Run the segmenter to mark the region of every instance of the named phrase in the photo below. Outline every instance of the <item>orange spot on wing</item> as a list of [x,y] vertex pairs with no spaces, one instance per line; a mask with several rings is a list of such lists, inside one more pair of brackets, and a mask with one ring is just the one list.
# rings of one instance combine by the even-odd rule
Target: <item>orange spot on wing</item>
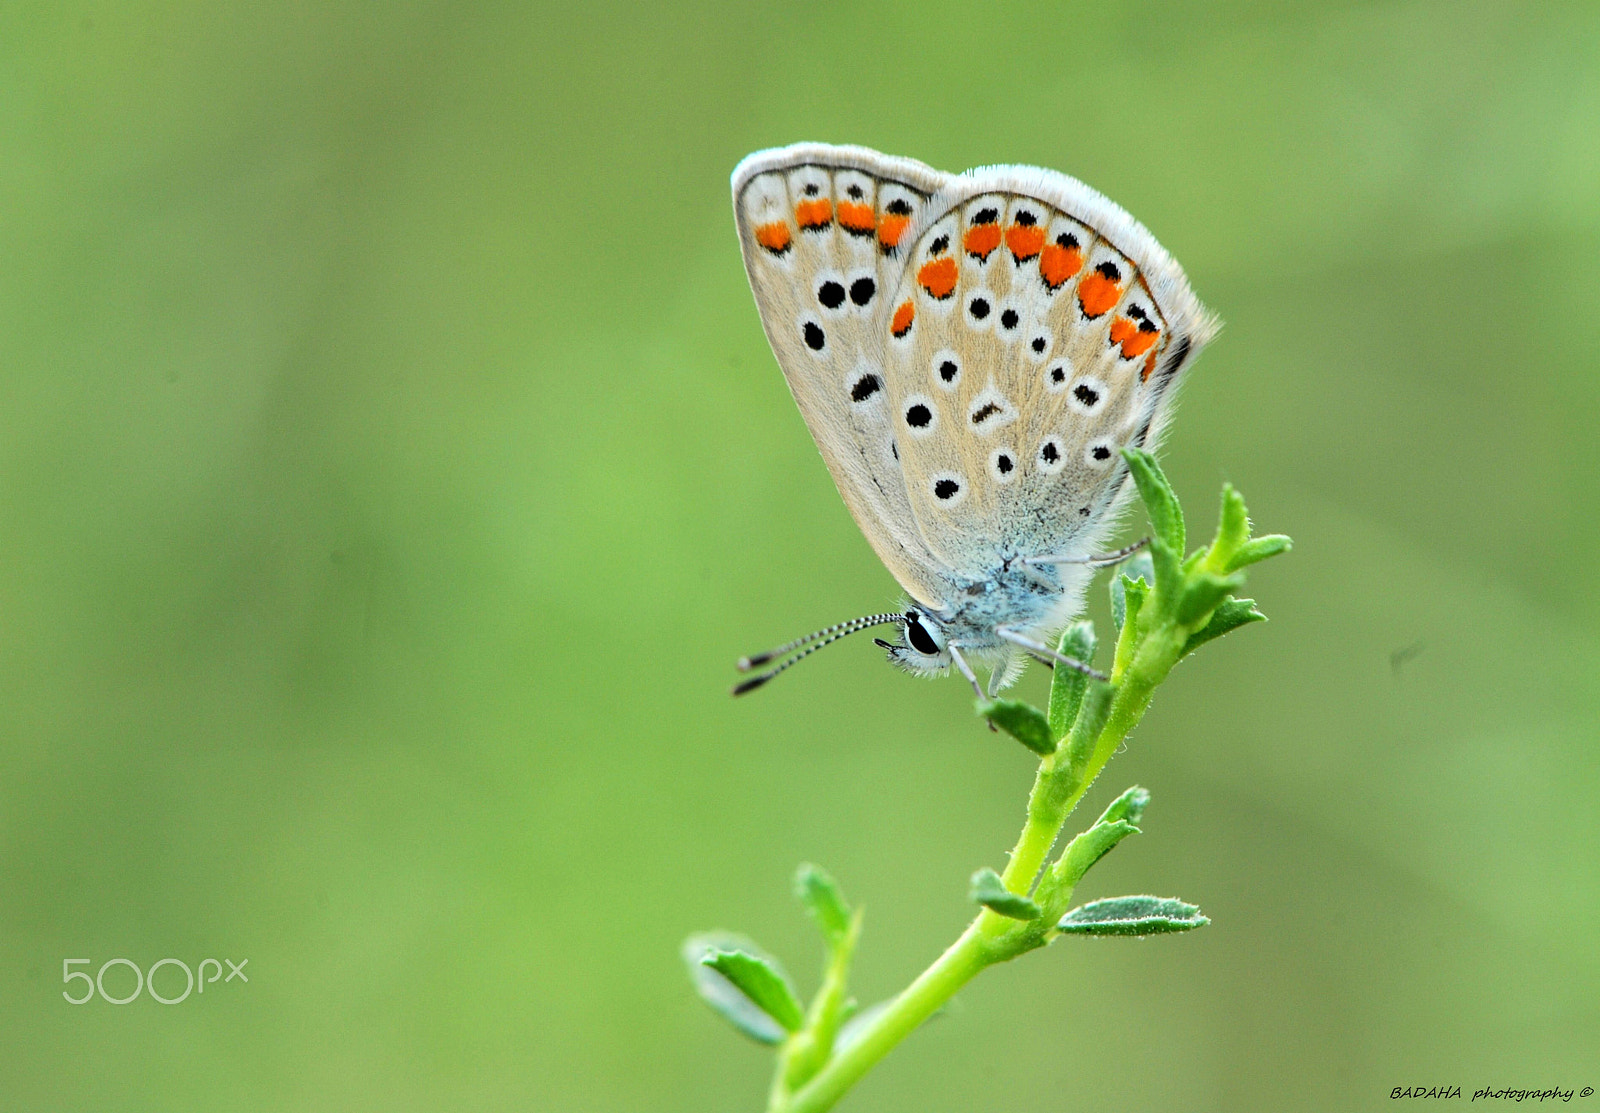
[[1092,271],[1079,282],[1078,297],[1083,313],[1090,318],[1099,317],[1111,309],[1120,298],[1122,287],[1120,283],[1112,281],[1097,271]]
[[840,201],[837,211],[840,225],[850,232],[860,235],[873,233],[875,226],[875,212],[870,204]]
[[1037,225],[1013,224],[1005,233],[1005,243],[1018,262],[1024,262],[1040,254],[1045,238],[1045,230]]
[[1040,271],[1042,277],[1051,290],[1057,289],[1079,272],[1083,264],[1083,257],[1080,249],[1063,247],[1056,244],[1048,244],[1043,247],[1040,259]]
[[891,322],[891,330],[896,338],[904,337],[908,333],[912,326],[914,318],[914,307],[912,301],[908,300],[898,307]]
[[970,254],[984,261],[1001,242],[1002,234],[999,224],[991,223],[973,225],[966,233],[963,239],[963,247]]
[[932,297],[942,300],[951,296],[957,283],[958,267],[956,260],[948,255],[925,263],[918,271],[918,281]]
[[1158,352],[1152,351],[1148,357],[1141,372],[1141,381],[1147,381],[1150,375],[1154,369],[1157,361]]
[[880,245],[886,250],[895,248],[909,223],[910,217],[906,215],[887,213],[879,221],[877,236]]
[[754,236],[759,245],[775,254],[781,254],[789,248],[791,241],[790,233],[787,225],[780,221],[760,225],[754,229]]
[[825,198],[801,201],[796,205],[795,214],[798,225],[803,229],[817,229],[826,227],[832,220],[832,202]]
[[1159,332],[1154,329],[1142,330],[1136,322],[1127,317],[1118,317],[1110,327],[1109,340],[1112,345],[1120,345],[1122,357],[1126,359],[1132,359],[1144,354],[1152,348],[1159,336]]

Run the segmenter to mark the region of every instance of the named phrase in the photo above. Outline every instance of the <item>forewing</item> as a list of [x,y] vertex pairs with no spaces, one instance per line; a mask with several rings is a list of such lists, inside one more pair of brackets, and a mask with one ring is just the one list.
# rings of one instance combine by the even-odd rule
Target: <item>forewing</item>
[[886,306],[888,400],[909,500],[929,551],[958,574],[980,579],[1006,558],[1076,554],[1100,542],[1129,483],[1120,448],[1155,446],[1178,379],[1216,330],[1215,322],[1194,297],[1180,268],[1146,230],[1115,204],[1067,175],[1022,166],[972,171],[953,180],[910,231],[907,264]]
[[890,322],[885,307],[905,268],[907,230],[951,177],[911,160],[891,158],[864,148],[805,144],[750,155],[735,170],[732,182],[737,223],[745,265],[765,331],[803,417],[847,505],[875,551],[903,587],[925,604],[938,607],[946,597],[948,576],[918,530],[901,472],[885,386],[885,344]]

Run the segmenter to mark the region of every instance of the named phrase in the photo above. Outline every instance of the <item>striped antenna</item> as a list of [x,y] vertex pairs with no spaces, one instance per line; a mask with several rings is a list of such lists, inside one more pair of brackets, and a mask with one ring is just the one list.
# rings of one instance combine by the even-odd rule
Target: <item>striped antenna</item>
[[873,626],[905,622],[905,616],[896,611],[865,616],[830,626],[764,653],[741,658],[737,663],[738,671],[746,672],[799,649],[800,651],[770,670],[743,682],[732,689],[732,695],[738,696],[756,689],[816,651],[848,635]]

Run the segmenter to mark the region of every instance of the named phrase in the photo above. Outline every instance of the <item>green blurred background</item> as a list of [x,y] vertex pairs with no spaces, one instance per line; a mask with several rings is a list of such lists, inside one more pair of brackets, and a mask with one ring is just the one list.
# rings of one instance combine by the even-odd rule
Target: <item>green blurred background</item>
[[[1070,941],[984,976],[847,1098],[845,1109],[1373,1109],[1406,1085],[1599,1085],[1600,592],[1591,554],[1600,537],[1600,13],[1592,3],[1238,3],[913,5],[8,4],[0,18],[0,1105],[14,1110],[757,1110],[769,1063],[693,999],[676,954],[683,935],[718,926],[752,933],[814,987],[819,946],[788,888],[797,861],[824,862],[869,912],[856,989],[868,1001],[895,991],[960,931],[968,873],[1004,862],[1032,773],[1027,753],[977,727],[962,684],[914,682],[857,638],[745,701],[727,698],[736,656],[897,598],[838,499],[766,347],[738,258],[726,177],[745,152],[802,139],[865,143],[948,169],[1008,160],[1062,168],[1113,196],[1155,230],[1228,325],[1189,383],[1163,459],[1202,534],[1224,478],[1240,486],[1261,529],[1293,534],[1297,552],[1256,570],[1250,588],[1270,617],[1181,667],[1088,806],[1137,781],[1155,794],[1145,831],[1095,871],[1084,897],[1148,890],[1198,901],[1216,922],[1198,935],[1146,943]],[[63,1002],[62,959],[245,958],[247,975],[174,1006]]]

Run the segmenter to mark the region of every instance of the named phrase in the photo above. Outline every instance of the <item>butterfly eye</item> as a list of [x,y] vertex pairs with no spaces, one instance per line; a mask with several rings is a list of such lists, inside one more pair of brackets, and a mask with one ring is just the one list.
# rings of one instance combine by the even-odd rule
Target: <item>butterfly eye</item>
[[922,617],[918,612],[912,611],[906,614],[906,637],[912,648],[927,656],[937,656],[942,652],[938,642],[922,621]]

